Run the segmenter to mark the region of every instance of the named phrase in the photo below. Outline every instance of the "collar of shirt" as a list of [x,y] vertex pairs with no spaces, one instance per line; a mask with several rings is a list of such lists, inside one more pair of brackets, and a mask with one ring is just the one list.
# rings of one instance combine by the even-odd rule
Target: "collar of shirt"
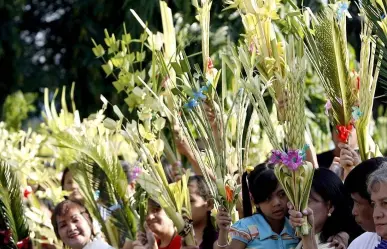
[[276,236],[278,237],[284,235],[286,235],[293,236],[294,232],[294,230],[291,226],[288,220],[289,219],[285,217],[285,221],[283,230],[282,231],[279,235],[277,233],[273,232],[270,225],[269,224],[263,216],[264,215],[259,215],[258,220],[259,220],[258,225],[259,235],[259,239],[262,240],[269,238],[272,236]]

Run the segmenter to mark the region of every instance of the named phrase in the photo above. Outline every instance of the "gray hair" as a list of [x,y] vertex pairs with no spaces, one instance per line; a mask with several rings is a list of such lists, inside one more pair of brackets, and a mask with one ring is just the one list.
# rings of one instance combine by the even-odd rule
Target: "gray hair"
[[380,168],[379,168],[370,174],[367,181],[367,189],[370,195],[373,189],[376,184],[385,183],[387,183],[387,163],[385,162],[381,164]]

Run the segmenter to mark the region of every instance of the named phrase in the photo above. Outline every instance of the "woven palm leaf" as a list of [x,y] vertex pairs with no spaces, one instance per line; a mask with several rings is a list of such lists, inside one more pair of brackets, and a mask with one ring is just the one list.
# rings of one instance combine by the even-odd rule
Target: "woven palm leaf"
[[348,52],[346,40],[345,17],[338,21],[334,11],[331,7],[327,7],[322,13],[317,16],[317,22],[314,23],[314,36],[308,29],[306,32],[306,52],[319,77],[322,84],[325,90],[326,94],[332,105],[332,121],[334,125],[345,125],[349,124],[351,120],[352,108],[355,105],[356,97],[353,92],[354,87],[351,80],[350,75]]

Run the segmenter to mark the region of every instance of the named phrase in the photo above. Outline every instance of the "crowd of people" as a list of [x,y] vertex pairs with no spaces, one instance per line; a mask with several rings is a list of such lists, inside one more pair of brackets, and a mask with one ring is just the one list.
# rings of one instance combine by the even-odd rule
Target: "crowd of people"
[[[314,249],[333,248],[366,249],[387,248],[387,158],[381,157],[372,158],[361,162],[357,154],[355,142],[346,144],[336,143],[336,150],[317,156],[321,165],[315,169],[307,210],[296,211],[290,203],[284,190],[274,174],[274,165],[267,162],[256,166],[252,171],[243,173],[240,178],[242,186],[241,203],[237,208],[241,219],[233,224],[230,214],[222,206],[218,210],[214,221],[211,213],[214,208],[214,200],[203,176],[196,174],[190,176],[188,183],[192,212],[192,223],[197,247],[184,245],[184,240],[178,233],[172,221],[156,200],[148,199],[144,228],[139,230],[135,241],[123,241],[122,249],[191,249],[195,248],[206,249],[280,248]],[[56,206],[52,215],[52,224],[58,238],[67,246],[73,249],[94,248],[114,248],[107,244],[98,229],[98,224],[92,221],[92,217],[85,206],[80,189],[69,170],[65,170],[62,177],[62,188],[70,193],[65,200]],[[305,218],[311,228],[310,234],[301,236],[296,233],[296,228],[303,225]],[[133,182],[129,182],[128,188],[133,191]],[[331,160],[331,164],[327,165],[326,160]],[[328,158],[328,153],[333,155]]]

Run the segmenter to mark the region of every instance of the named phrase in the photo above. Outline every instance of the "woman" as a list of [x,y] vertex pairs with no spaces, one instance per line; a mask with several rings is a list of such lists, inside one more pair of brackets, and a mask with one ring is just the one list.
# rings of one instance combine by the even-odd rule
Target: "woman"
[[88,211],[80,202],[69,200],[65,200],[56,206],[52,216],[52,223],[56,235],[64,244],[72,249],[110,249],[114,248],[110,246],[101,239],[96,238],[93,228],[92,223],[92,219]]
[[[329,248],[331,244],[329,238],[335,236],[346,242],[345,245],[348,245],[348,238],[352,239],[357,236],[360,231],[351,213],[351,200],[349,195],[346,191],[342,182],[338,176],[328,169],[320,168],[315,170],[308,205],[310,209],[309,213],[313,213],[313,219],[314,223],[313,232],[316,234],[315,239],[318,249]],[[300,242],[296,249],[302,249],[304,242]],[[297,217],[290,216],[292,224],[297,226],[299,224],[293,224],[293,219]],[[294,210],[290,212],[292,214]],[[299,212],[298,215],[302,215]]]

